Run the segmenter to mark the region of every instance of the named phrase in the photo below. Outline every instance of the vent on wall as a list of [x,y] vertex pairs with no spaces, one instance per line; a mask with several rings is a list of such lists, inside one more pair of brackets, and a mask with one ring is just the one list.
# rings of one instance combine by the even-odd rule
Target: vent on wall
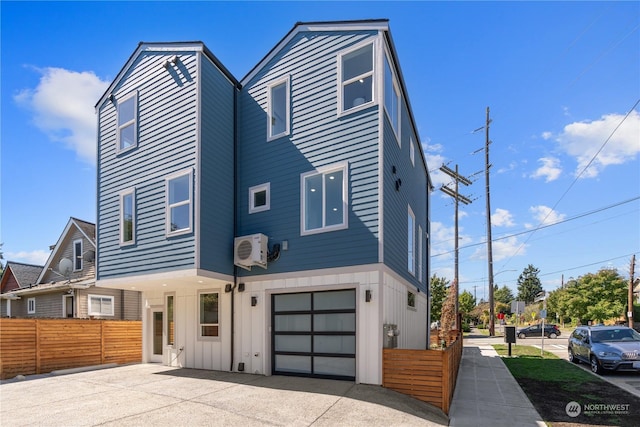
[[266,269],[267,267],[268,243],[268,238],[266,235],[258,233],[259,234],[247,235],[249,236],[236,237],[234,243],[234,264],[247,270],[251,270],[251,266],[259,266]]

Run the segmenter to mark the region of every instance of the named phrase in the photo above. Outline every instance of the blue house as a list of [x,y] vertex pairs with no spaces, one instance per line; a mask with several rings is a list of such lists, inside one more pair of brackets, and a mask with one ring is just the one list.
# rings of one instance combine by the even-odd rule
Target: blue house
[[382,384],[382,347],[425,349],[428,344],[429,174],[386,19],[359,21],[298,23],[245,77],[238,81],[201,42],[140,44],[95,107],[99,116],[98,165],[97,286],[143,292],[143,361],[194,368],[349,379],[361,383]]

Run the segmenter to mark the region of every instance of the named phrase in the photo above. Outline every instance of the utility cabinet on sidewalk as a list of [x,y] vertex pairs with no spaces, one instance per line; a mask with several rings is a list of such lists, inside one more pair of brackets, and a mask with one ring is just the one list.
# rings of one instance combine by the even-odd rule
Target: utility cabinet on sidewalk
[[516,327],[514,326],[505,326],[505,343],[516,343]]

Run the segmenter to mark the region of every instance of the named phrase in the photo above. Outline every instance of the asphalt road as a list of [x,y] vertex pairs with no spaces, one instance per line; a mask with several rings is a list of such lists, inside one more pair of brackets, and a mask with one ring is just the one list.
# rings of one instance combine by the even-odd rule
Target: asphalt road
[[[542,338],[528,338],[522,339],[518,338],[515,345],[524,345],[533,346],[541,349],[544,344],[544,350],[551,353],[561,358],[568,361],[568,350],[567,346],[569,333],[565,333],[556,339],[545,338],[543,343]],[[639,397],[640,397],[640,373],[628,372],[610,372],[600,377],[605,380]],[[478,344],[483,345],[500,344],[504,344],[504,336],[492,337],[479,337],[476,335],[465,339],[465,344]],[[580,362],[577,366],[591,373],[589,365]]]

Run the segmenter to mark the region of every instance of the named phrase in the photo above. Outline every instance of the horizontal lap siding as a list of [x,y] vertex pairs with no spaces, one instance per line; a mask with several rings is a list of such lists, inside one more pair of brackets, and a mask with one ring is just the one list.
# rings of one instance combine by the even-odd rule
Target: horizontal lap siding
[[[262,233],[269,235],[270,244],[288,240],[290,250],[282,253],[279,260],[268,265],[271,273],[372,263],[378,261],[378,106],[338,118],[337,92],[338,88],[337,63],[339,52],[365,40],[374,41],[376,33],[300,33],[250,82],[246,84],[240,95],[239,116],[241,125],[239,131],[239,175],[238,198],[239,235]],[[349,229],[306,236],[300,236],[300,211],[301,207],[300,174],[325,166],[345,161],[349,163],[348,191],[349,195]],[[286,75],[290,78],[291,104],[291,131],[289,135],[267,142],[267,84]],[[270,210],[248,215],[248,187],[268,182],[271,190]],[[259,273],[265,273],[260,269],[253,269]]]
[[233,275],[234,201],[234,97],[235,87],[206,57],[201,57],[202,68],[200,126],[201,130],[200,143],[200,161],[199,172],[202,180],[201,191],[199,240],[200,250],[200,268]]
[[[114,92],[115,100],[124,98],[134,90],[138,90],[138,146],[132,150],[121,154],[116,154],[116,107],[108,100],[100,109],[100,118],[98,218],[99,251],[100,257],[98,279],[180,269],[193,268],[195,264],[195,239],[193,233],[171,238],[166,238],[165,191],[165,178],[172,173],[194,169],[196,165],[196,98],[197,62],[195,53],[175,52],[148,52],[140,55]],[[119,246],[119,192],[135,187],[136,207],[136,244],[131,246]],[[172,74],[163,67],[163,62],[175,53],[179,55],[179,71]],[[197,185],[194,174],[194,190]]]

